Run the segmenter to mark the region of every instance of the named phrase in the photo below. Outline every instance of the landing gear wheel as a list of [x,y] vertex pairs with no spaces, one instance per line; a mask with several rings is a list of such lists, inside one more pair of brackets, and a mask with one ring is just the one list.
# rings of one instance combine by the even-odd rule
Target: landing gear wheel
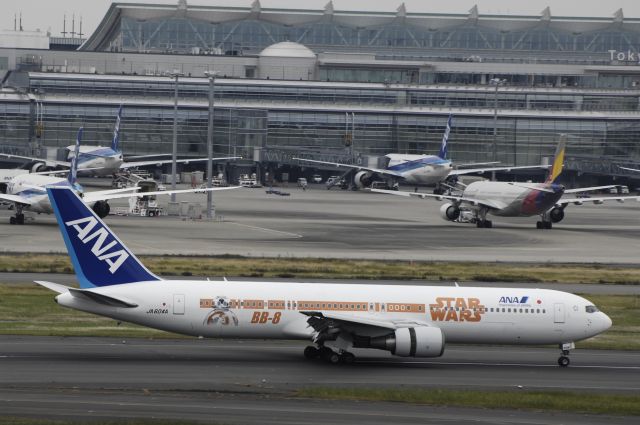
[[326,347],[322,347],[320,351],[320,355],[322,359],[331,364],[337,364],[340,360],[340,356],[334,351]]
[[543,222],[541,221],[537,221],[536,224],[536,228],[539,229],[543,229]]
[[343,352],[340,356],[340,361],[345,364],[351,364],[355,362],[355,355],[349,352]]
[[19,214],[17,215],[16,216],[16,223],[19,225],[23,225],[24,223],[24,214]]
[[562,356],[558,358],[558,365],[561,367],[568,367],[570,363],[570,361],[569,357],[565,356]]
[[477,228],[492,228],[492,221],[488,220],[478,220],[476,223]]
[[546,222],[543,222],[545,230],[546,229],[552,229],[552,222],[550,221],[545,221]]
[[304,350],[304,354],[305,358],[310,359],[315,359],[319,357],[320,355],[320,350],[317,348],[313,346],[307,346]]
[[11,225],[15,225],[16,223],[16,218],[13,216],[11,216],[9,221]]

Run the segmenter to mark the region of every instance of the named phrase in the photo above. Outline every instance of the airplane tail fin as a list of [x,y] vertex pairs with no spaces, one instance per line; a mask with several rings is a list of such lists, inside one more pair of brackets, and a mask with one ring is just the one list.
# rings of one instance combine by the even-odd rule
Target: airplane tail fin
[[70,166],[70,170],[67,177],[68,182],[73,186],[77,183],[77,174],[78,162],[80,151],[80,145],[82,138],[83,131],[83,127],[80,127],[78,131],[73,155],[71,161]]
[[549,173],[547,179],[545,183],[549,184],[555,182],[561,173],[563,168],[564,159],[566,146],[567,138],[566,134],[561,135],[559,143],[558,143],[551,168],[549,169]]
[[142,281],[151,281],[162,280],[147,269],[129,250],[97,215],[86,205],[74,191],[66,187],[48,187],[47,192],[58,222],[59,227],[72,262],[81,288],[88,288],[130,283]]
[[120,106],[117,115],[114,130],[113,137],[111,145],[111,149],[115,151],[118,151],[119,147],[120,133],[120,128],[121,118],[123,106],[121,104]]
[[440,149],[438,155],[438,157],[442,159],[446,159],[448,152],[448,147],[447,145],[452,123],[452,115],[450,114],[448,118],[446,128],[443,137]]

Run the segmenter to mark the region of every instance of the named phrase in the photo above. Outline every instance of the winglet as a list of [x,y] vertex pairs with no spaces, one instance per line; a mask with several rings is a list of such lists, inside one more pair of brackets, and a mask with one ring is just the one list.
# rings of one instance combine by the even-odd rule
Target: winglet
[[452,124],[452,114],[450,114],[448,118],[446,128],[443,137],[439,153],[438,152],[438,157],[442,159],[447,159],[448,149],[447,145],[450,132]]
[[77,181],[77,176],[78,162],[80,151],[80,146],[82,138],[83,131],[83,127],[80,127],[78,131],[74,150],[74,154],[71,160],[70,166],[70,170],[68,174],[67,179],[70,185],[74,186]]
[[113,137],[111,145],[111,149],[118,152],[119,146],[120,132],[120,128],[121,118],[123,106],[121,104],[120,106],[117,115],[116,121],[114,129]]
[[97,215],[82,201],[74,191],[67,187],[48,187],[47,192],[76,274],[81,288],[88,288],[146,281],[157,281],[161,280],[147,269],[129,250]]
[[558,178],[562,171],[563,167],[566,146],[567,138],[566,134],[562,134],[560,137],[560,140],[557,147],[553,162],[548,175],[547,179],[545,183],[549,184],[554,182]]

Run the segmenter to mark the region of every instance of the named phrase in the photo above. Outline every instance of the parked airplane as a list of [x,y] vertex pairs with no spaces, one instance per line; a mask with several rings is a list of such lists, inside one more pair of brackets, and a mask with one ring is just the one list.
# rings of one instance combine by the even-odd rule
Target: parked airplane
[[[370,186],[376,177],[387,179],[388,186],[397,188],[399,182],[420,185],[435,185],[446,180],[460,175],[485,173],[499,171],[508,171],[520,169],[548,168],[542,165],[532,166],[510,166],[482,168],[454,168],[451,160],[447,159],[448,153],[448,140],[452,123],[452,117],[450,114],[438,155],[423,155],[392,153],[385,155],[387,159],[387,165],[384,169],[314,160],[302,158],[292,158],[299,161],[314,164],[327,165],[338,168],[346,168],[354,172],[353,181],[356,187],[361,189]],[[492,163],[477,163],[473,164],[464,164],[461,166],[472,166],[483,165]],[[440,188],[436,188],[436,192],[445,192]]]
[[[120,140],[120,127],[122,111],[122,106],[120,106],[117,116],[112,141],[110,147],[94,146],[86,145],[81,147],[78,157],[78,174],[86,176],[109,176],[121,171],[133,168],[148,166],[158,166],[164,164],[172,163],[172,159],[159,159],[139,161],[131,161],[136,159],[155,157],[167,155],[150,155],[130,157],[125,160],[122,151],[119,146]],[[31,162],[30,171],[34,173],[41,172],[48,168],[57,168],[70,169],[71,160],[75,154],[73,144],[67,147],[70,153],[68,161],[59,161],[25,156],[5,154],[0,153],[2,157],[26,159]],[[190,159],[177,159],[177,163],[205,162],[209,158],[192,158]],[[242,159],[235,157],[221,157],[213,158],[213,161]]]
[[92,208],[101,218],[109,214],[110,207],[107,201],[112,199],[164,195],[169,195],[173,193],[189,193],[202,192],[210,190],[223,190],[229,188],[194,189],[159,191],[135,193],[139,188],[129,188],[87,192],[83,192],[83,188],[77,181],[77,161],[83,129],[79,128],[74,153],[71,162],[71,168],[66,179],[44,174],[33,173],[19,174],[10,179],[6,184],[6,193],[0,193],[0,201],[13,203],[15,208],[15,216],[10,217],[10,224],[24,224],[24,211],[51,214],[53,211],[46,192],[46,187],[67,187],[82,195],[84,202]]
[[525,183],[486,181],[477,181],[466,186],[460,195],[437,195],[418,193],[390,191],[371,189],[372,192],[385,193],[409,197],[413,196],[422,198],[433,197],[439,200],[449,200],[440,209],[440,213],[443,219],[450,221],[458,221],[464,211],[471,213],[471,222],[475,222],[478,227],[492,228],[492,221],[486,219],[487,214],[508,217],[519,217],[540,216],[541,220],[536,223],[537,229],[551,229],[553,224],[561,221],[565,215],[564,210],[569,204],[580,205],[586,202],[592,202],[598,204],[614,200],[622,202],[628,199],[639,200],[638,196],[593,197],[589,198],[563,198],[564,194],[579,193],[610,188],[616,185],[567,189],[562,185],[555,183],[562,170],[567,136],[563,136],[557,148],[553,164],[549,172],[547,180],[543,183]]
[[80,286],[75,288],[44,281],[35,282],[59,294],[54,298],[59,305],[153,328],[194,336],[209,337],[312,340],[314,344],[303,350],[307,358],[321,357],[330,363],[353,362],[352,348],[368,348],[385,350],[402,357],[440,357],[447,343],[468,344],[559,344],[562,351],[558,365],[569,366],[569,352],[577,341],[589,338],[607,330],[613,322],[585,298],[563,292],[543,289],[450,287],[338,284],[163,280],[149,271],[92,210],[70,188],[50,187],[48,193]]

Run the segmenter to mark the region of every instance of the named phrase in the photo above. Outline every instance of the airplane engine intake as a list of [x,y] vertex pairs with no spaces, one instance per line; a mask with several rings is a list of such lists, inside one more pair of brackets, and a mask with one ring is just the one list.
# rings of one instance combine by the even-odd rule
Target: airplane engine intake
[[109,214],[110,210],[110,205],[105,201],[97,201],[94,205],[92,209],[100,218],[104,218],[105,217]]
[[42,162],[36,162],[31,166],[30,171],[32,173],[42,172],[46,171],[46,164]]
[[553,223],[557,223],[563,220],[564,216],[565,216],[563,208],[555,207],[548,213],[550,218]]
[[456,206],[450,203],[444,203],[440,208],[440,214],[443,219],[449,221],[454,221],[459,218],[460,214],[460,209]]
[[360,171],[355,174],[354,178],[354,182],[357,187],[361,189],[367,187],[371,185],[372,181],[373,174],[367,171]]

